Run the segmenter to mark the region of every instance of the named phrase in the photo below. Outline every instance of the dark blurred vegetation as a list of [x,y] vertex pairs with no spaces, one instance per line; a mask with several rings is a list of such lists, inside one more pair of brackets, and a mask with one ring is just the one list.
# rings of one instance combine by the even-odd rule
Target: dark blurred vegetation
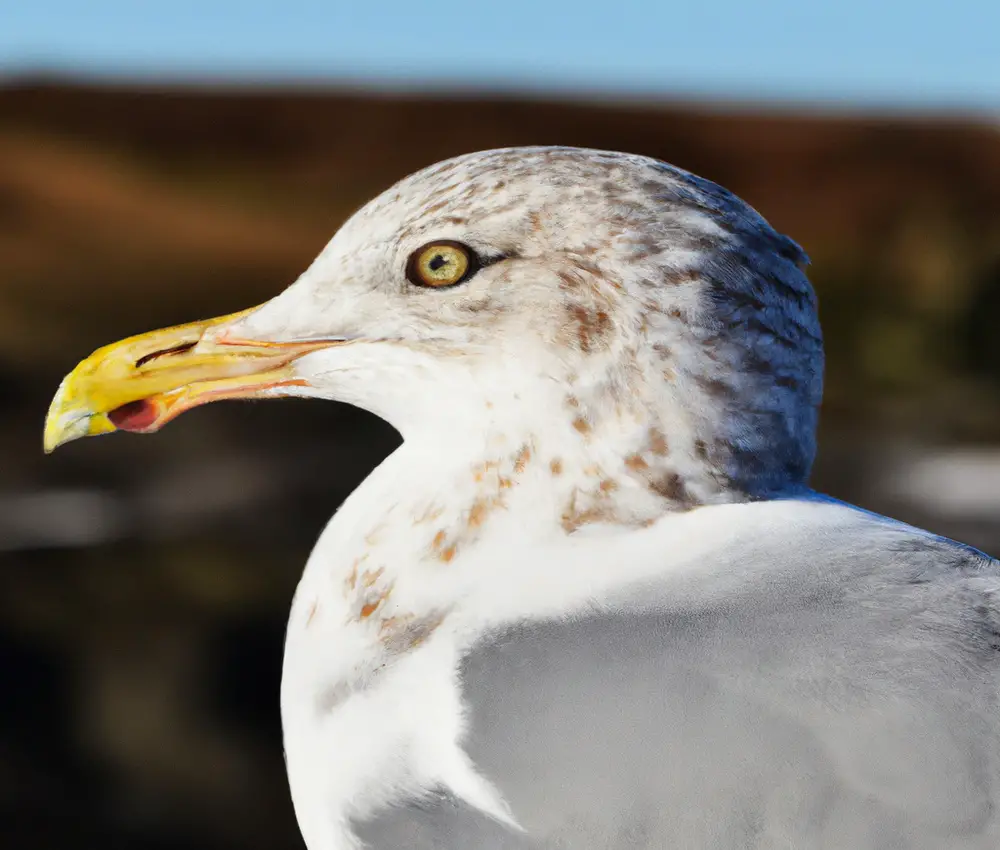
[[154,439],[129,436],[72,444],[48,459],[40,453],[43,414],[61,376],[95,347],[141,330],[231,311],[265,300],[293,280],[351,211],[399,177],[448,155],[495,146],[557,143],[634,151],[660,157],[721,183],[744,197],[811,253],[828,344],[828,387],[815,482],[819,489],[993,550],[1000,549],[1000,371],[996,327],[1000,312],[1000,127],[947,119],[817,117],[714,108],[348,95],[322,92],[109,88],[22,84],[0,89],[0,633],[4,697],[0,705],[0,801],[4,847],[280,848],[300,846],[285,786],[277,705],[285,611],[310,546],[335,506],[396,443],[395,433],[374,418],[342,406],[314,402],[218,405],[188,414]]

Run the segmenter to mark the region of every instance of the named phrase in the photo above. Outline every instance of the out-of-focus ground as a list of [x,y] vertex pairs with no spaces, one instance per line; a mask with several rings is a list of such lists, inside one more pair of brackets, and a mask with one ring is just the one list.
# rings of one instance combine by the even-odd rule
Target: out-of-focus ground
[[0,673],[0,830],[6,847],[273,848],[300,847],[285,786],[277,705],[285,611],[310,546],[336,505],[397,442],[393,430],[372,417],[335,404],[297,401],[220,405],[189,413],[153,439],[128,435],[73,444],[47,458],[40,452],[43,415],[62,375],[97,346],[143,330],[236,310],[267,299],[293,280],[351,211],[397,178],[449,155],[495,146],[556,143],[626,150],[660,157],[721,183],[741,195],[810,252],[827,340],[828,383],[816,488],[994,551],[1000,543],[1000,124],[951,119],[817,117],[736,109],[335,94],[323,92],[102,88],[23,84],[0,89]]

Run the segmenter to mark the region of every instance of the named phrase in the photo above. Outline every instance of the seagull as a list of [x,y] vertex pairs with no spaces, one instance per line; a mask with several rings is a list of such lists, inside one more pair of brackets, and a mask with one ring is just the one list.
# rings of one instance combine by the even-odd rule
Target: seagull
[[114,430],[151,433],[187,409],[220,399],[295,396],[339,400],[371,411],[398,429],[404,441],[346,500],[323,531],[305,567],[289,615],[280,698],[287,769],[295,812],[307,850],[713,848],[994,849],[1000,846],[1000,567],[975,549],[818,494],[808,487],[822,385],[823,349],[807,256],[742,200],[708,180],[646,156],[564,147],[530,147],[480,151],[435,164],[402,180],[352,215],[299,279],[267,303],[236,314],[139,335],[97,350],[63,379],[47,416],[44,448]]

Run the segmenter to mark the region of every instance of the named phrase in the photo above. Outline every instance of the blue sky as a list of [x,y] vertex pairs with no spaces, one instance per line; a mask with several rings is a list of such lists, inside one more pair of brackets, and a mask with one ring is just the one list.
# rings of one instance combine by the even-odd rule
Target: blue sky
[[391,87],[480,88],[658,96],[707,96],[724,99],[776,99],[833,104],[984,110],[1000,114],[1000,0],[615,0],[564,2],[549,0],[412,0],[408,2],[287,0],[267,3],[231,0],[0,0],[0,75],[43,70],[79,75],[263,81],[334,81]]

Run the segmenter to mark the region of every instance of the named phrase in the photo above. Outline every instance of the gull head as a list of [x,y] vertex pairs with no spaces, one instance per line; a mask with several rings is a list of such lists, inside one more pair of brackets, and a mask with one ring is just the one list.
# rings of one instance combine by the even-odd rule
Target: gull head
[[182,411],[216,399],[299,395],[344,401],[372,411],[394,425],[406,440],[476,441],[493,432],[548,434],[552,442],[578,446],[578,454],[640,480],[668,504],[690,505],[764,496],[804,485],[812,460],[823,356],[813,291],[803,271],[807,260],[802,250],[731,193],[685,171],[644,156],[572,148],[542,147],[491,150],[444,161],[405,178],[353,214],[297,281],[269,302],[237,314],[132,337],[96,351],[65,378],[48,414],[45,441],[48,451],[73,438],[119,430],[153,432]]

